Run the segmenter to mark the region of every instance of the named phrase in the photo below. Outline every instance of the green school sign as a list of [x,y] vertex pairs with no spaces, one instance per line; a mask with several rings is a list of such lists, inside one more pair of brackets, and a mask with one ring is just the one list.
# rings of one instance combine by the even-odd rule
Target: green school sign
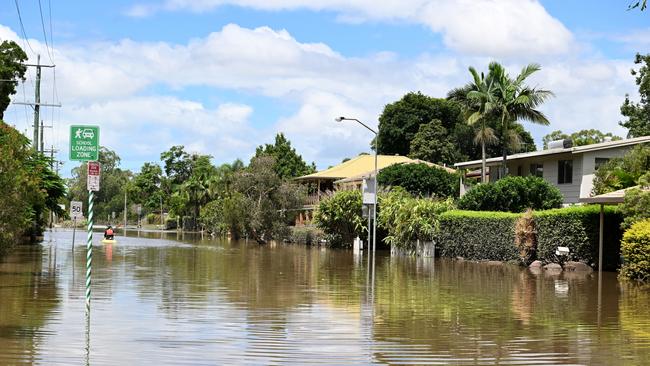
[[92,126],[72,125],[70,131],[70,160],[77,161],[99,161],[99,126]]

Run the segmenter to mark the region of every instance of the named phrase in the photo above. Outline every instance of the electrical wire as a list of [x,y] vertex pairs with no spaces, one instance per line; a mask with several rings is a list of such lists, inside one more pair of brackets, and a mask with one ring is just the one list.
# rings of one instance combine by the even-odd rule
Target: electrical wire
[[42,26],[42,28],[44,39],[46,46],[46,50],[51,63],[54,64],[53,57],[52,59],[52,55],[50,52],[50,47],[48,41],[47,33],[46,33],[43,15],[42,6],[41,0],[38,0],[40,17]]
[[14,0],[14,1],[18,15],[21,29],[23,36],[24,41],[29,47],[32,53],[36,54],[30,44],[25,30],[24,25],[17,0]]

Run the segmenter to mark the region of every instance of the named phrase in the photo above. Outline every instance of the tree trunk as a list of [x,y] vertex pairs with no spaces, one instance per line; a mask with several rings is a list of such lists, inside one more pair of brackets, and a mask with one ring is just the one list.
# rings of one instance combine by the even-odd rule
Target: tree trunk
[[486,156],[485,141],[481,141],[482,153],[482,164],[481,177],[481,181],[482,183],[486,183]]
[[507,157],[508,135],[508,131],[509,131],[506,120],[505,119],[505,115],[502,115],[502,119],[501,123],[502,131],[501,130],[502,136],[502,154],[503,158],[502,163],[502,169],[501,167],[502,172],[501,176],[498,178],[502,178],[506,176],[507,172]]

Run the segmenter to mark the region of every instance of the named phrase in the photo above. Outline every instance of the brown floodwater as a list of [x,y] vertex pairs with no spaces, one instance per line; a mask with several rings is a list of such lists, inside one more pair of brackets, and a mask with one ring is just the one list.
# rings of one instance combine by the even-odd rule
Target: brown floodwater
[[142,365],[293,364],[493,364],[650,365],[650,290],[618,282],[615,273],[604,273],[599,287],[598,274],[536,274],[515,266],[413,258],[392,258],[383,252],[377,254],[374,290],[369,284],[366,258],[355,257],[352,252],[291,245],[266,245],[210,239],[187,235],[135,232],[117,238],[117,244],[103,245],[95,234],[91,311],[88,318],[85,309],[85,235],[78,232],[76,247],[71,246],[72,231],[59,230],[47,233],[41,245],[19,247],[0,261],[0,364]]

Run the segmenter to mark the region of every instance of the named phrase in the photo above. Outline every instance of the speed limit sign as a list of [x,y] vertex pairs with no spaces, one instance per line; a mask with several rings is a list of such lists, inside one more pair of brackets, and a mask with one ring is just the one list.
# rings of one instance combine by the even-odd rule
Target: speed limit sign
[[82,206],[82,202],[80,201],[71,201],[70,215],[71,219],[76,220],[82,219],[83,217]]

